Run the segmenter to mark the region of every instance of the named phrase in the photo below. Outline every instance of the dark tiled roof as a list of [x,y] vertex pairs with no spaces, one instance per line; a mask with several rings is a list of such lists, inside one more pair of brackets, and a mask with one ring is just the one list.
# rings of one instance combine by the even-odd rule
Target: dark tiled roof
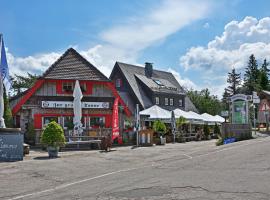
[[109,79],[104,75],[94,66],[84,58],[75,50],[72,48],[70,48],[53,64],[48,69],[43,75],[43,78],[48,79],[62,79],[83,80],[88,80],[105,81],[109,81]]
[[[117,67],[118,66],[123,73],[126,79],[130,85],[134,93],[143,107],[146,108],[152,106],[152,103],[145,93],[145,92],[138,83],[138,81],[141,81],[149,87],[152,87],[152,90],[156,92],[168,92],[172,93],[172,90],[166,90],[166,88],[162,88],[161,90],[153,80],[154,79],[160,80],[162,84],[168,87],[176,88],[178,94],[185,94],[185,92],[176,79],[172,73],[158,70],[153,70],[152,78],[147,78],[145,75],[145,71],[144,67],[137,66],[119,62],[116,62],[115,67]],[[197,110],[193,104],[187,96],[185,100],[188,109],[190,110],[197,111]]]
[[198,113],[199,113],[197,109],[188,96],[185,96],[185,111],[192,111]]
[[[169,93],[169,94],[173,93],[178,94],[182,92],[180,90],[169,81],[161,78],[149,78],[143,75],[141,75],[135,74],[136,77],[148,87],[153,91],[156,92]],[[155,82],[155,80],[158,80],[162,85],[162,86]]]

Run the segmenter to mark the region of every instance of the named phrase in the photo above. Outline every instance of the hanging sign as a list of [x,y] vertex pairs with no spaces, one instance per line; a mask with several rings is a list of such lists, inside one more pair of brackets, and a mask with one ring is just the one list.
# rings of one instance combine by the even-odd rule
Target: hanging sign
[[[42,103],[41,107],[44,108],[73,108],[73,102],[71,101],[42,101]],[[102,109],[103,108],[108,109],[109,107],[109,102],[82,102],[82,108],[98,108]]]

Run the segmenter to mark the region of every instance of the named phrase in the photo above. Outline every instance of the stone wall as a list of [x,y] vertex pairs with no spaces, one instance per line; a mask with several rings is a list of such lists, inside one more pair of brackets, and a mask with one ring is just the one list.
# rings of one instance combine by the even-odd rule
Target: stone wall
[[250,124],[237,124],[223,123],[222,126],[221,132],[222,138],[234,137],[238,140],[248,139],[252,137],[252,132]]

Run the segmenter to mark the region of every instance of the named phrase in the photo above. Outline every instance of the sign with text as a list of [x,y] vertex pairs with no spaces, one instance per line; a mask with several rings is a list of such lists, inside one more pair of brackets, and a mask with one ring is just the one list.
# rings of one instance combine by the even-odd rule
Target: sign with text
[[224,117],[228,117],[229,115],[229,111],[225,110],[223,111],[221,111],[221,116]]
[[[73,102],[71,101],[42,101],[42,108],[73,108]],[[108,109],[109,107],[109,102],[82,102],[82,108],[91,108]]]
[[10,133],[6,134],[4,133],[0,133],[0,161],[18,161],[23,160],[23,135],[19,133]]

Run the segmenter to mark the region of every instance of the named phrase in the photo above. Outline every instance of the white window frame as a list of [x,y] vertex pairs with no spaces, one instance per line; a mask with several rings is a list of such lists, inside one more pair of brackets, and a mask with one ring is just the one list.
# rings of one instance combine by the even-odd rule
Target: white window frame
[[174,105],[174,99],[172,98],[170,98],[170,103],[169,101],[171,107],[172,106]]
[[42,128],[46,128],[45,127],[47,124],[44,123],[44,118],[47,118],[52,117],[53,118],[57,118],[57,123],[60,124],[60,117],[58,116],[42,116]]
[[120,88],[121,86],[121,79],[119,78],[117,78],[115,84],[116,84],[116,88]]
[[166,96],[164,102],[165,100],[165,104],[166,106],[169,105],[169,100]]
[[159,97],[155,97],[155,104],[158,105],[160,104],[160,98]]
[[183,100],[181,99],[179,99],[179,106],[182,107],[183,107]]
[[[65,117],[75,117],[73,116],[63,116],[63,122],[62,126],[65,131],[67,128],[66,126],[65,128]],[[87,116],[81,116],[84,117],[84,122],[82,124],[82,128],[85,129],[86,129],[86,120]]]

